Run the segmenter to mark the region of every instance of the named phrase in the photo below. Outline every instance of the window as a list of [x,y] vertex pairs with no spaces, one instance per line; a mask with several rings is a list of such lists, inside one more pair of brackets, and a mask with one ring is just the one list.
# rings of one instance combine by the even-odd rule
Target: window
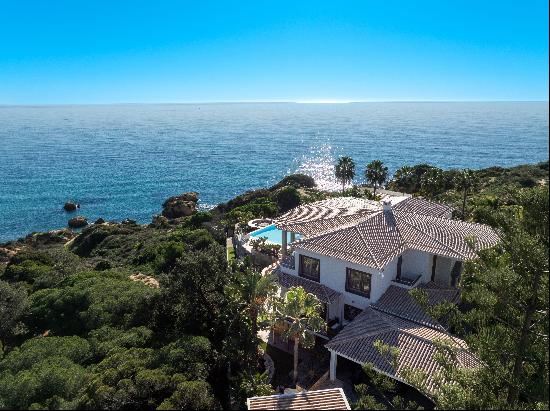
[[319,282],[320,280],[320,260],[300,254],[300,258],[299,262],[300,264],[299,271],[299,275],[302,277]]
[[371,274],[360,271],[355,269],[347,268],[346,271],[346,291],[368,298],[370,298],[371,280]]
[[358,315],[362,312],[362,310],[356,307],[346,304],[344,306],[344,319],[347,321],[351,321]]

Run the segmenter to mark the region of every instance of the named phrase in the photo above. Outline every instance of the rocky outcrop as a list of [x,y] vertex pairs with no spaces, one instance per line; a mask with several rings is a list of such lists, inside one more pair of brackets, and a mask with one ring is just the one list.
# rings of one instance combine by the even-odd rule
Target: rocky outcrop
[[47,232],[42,232],[34,233],[30,234],[25,237],[25,243],[32,245],[39,245],[60,244],[64,244],[73,239],[76,235],[69,229],[60,229],[58,230],[54,230]]
[[69,227],[74,228],[80,228],[84,227],[88,225],[88,222],[86,218],[82,216],[76,216],[78,217],[71,218],[68,222]]
[[0,247],[0,263],[7,263],[11,258],[17,254],[20,249],[21,248],[11,247]]
[[70,212],[75,211],[78,207],[79,209],[79,205],[73,202],[66,202],[63,207],[65,211]]
[[104,224],[105,222],[106,221],[102,218],[98,218],[94,223],[95,224]]
[[174,196],[167,199],[163,204],[163,208],[162,215],[168,219],[172,219],[189,216],[193,214],[197,211],[198,193],[194,192],[188,192],[182,194],[178,196]]
[[129,276],[129,277],[132,281],[141,282],[148,286],[152,288],[159,288],[159,281],[157,280],[153,277],[140,273],[136,273]]
[[161,215],[154,215],[152,219],[152,223],[150,224],[154,227],[159,228],[165,228],[169,227],[169,220],[165,217]]

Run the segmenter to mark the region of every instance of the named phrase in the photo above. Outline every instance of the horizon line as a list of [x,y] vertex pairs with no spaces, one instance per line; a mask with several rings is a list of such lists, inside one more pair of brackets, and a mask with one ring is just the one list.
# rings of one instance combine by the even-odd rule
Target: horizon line
[[526,103],[530,102],[549,103],[549,99],[543,100],[531,100],[511,99],[509,100],[455,99],[444,100],[440,99],[379,99],[351,100],[337,99],[314,99],[312,100],[225,100],[199,101],[167,101],[145,102],[91,102],[41,103],[4,103],[0,102],[0,107],[5,106],[80,106],[103,105],[173,105],[228,104],[331,104],[350,104],[373,103],[508,103]]

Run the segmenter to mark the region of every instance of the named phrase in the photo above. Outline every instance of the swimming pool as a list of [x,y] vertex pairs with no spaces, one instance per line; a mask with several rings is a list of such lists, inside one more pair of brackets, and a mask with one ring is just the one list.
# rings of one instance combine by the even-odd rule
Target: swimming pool
[[[253,238],[266,237],[268,242],[269,242],[281,245],[282,243],[282,231],[273,224],[268,226],[254,231],[250,233],[250,237]],[[287,232],[287,240],[289,244],[291,240],[290,232]],[[301,237],[297,233],[295,237],[297,239]]]

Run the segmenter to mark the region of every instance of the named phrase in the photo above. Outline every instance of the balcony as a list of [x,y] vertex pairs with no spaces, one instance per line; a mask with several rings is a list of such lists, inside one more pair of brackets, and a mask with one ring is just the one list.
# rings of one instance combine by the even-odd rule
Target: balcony
[[422,276],[422,274],[417,274],[419,275],[414,275],[402,276],[392,281],[393,284],[406,288],[413,288],[417,285],[418,285],[419,281]]

